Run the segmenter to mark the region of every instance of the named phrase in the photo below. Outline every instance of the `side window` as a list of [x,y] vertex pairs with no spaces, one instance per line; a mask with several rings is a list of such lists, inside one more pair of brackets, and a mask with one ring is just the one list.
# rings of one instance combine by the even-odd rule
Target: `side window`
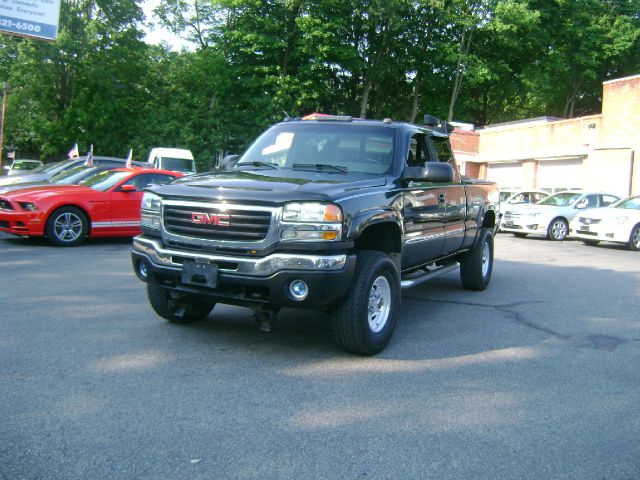
[[533,196],[533,201],[537,203],[538,202],[547,197],[547,195],[539,193],[534,193]]
[[605,207],[610,205],[618,200],[617,198],[610,195],[602,195],[601,198],[602,198],[602,202],[601,206]]
[[598,207],[598,196],[596,195],[588,195],[585,200],[586,200],[586,204],[587,208],[594,208]]
[[427,160],[427,156],[426,149],[425,139],[423,134],[415,134],[411,139],[407,156],[406,164],[410,167],[419,166],[423,166]]
[[132,178],[122,185],[135,185],[137,190],[137,191],[141,191],[146,187],[151,185],[155,185],[164,184],[174,180],[174,177],[168,175],[160,174],[141,174],[143,175],[138,175]]
[[434,135],[431,139],[435,148],[437,156],[437,161],[442,162],[452,163],[454,158],[451,149],[449,139],[446,137],[435,137]]

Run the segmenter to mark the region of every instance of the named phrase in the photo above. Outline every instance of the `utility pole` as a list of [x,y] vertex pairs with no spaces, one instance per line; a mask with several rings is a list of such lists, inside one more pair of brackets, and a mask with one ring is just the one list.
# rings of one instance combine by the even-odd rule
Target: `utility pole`
[[0,173],[2,170],[2,162],[3,144],[4,136],[5,116],[6,100],[8,88],[8,85],[5,81],[3,84],[3,92],[2,107],[0,125]]

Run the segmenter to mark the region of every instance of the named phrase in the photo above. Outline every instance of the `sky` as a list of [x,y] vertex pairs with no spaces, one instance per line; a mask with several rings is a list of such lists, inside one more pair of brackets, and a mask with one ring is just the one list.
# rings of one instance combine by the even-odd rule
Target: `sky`
[[[157,26],[152,29],[146,26],[143,29],[146,34],[144,41],[150,44],[158,44],[162,41],[166,42],[171,46],[173,50],[178,51],[185,47],[188,49],[193,48],[192,44],[182,39],[165,29],[159,26]],[[157,22],[153,14],[153,10],[160,2],[160,0],[144,0],[142,3],[142,8],[149,24],[150,21]]]

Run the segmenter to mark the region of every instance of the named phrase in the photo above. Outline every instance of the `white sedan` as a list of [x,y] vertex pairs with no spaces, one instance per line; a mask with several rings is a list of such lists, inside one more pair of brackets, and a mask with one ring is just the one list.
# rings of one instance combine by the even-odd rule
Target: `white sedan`
[[501,231],[510,232],[519,237],[524,237],[530,234],[544,235],[550,240],[560,241],[565,239],[569,232],[569,224],[583,209],[607,207],[621,198],[612,194],[597,192],[578,192],[564,191],[550,196],[533,205],[511,205],[506,208],[500,226]]
[[631,250],[640,250],[640,195],[628,197],[613,204],[608,208],[592,210],[590,209],[582,212],[570,223],[571,236],[581,239],[585,244],[595,245],[602,241],[621,243],[626,245]]

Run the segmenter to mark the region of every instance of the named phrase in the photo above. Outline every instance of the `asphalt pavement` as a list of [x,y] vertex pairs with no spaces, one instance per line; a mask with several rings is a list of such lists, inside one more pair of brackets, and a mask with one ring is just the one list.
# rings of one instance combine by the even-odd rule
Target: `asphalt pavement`
[[326,315],[317,312],[286,310],[279,313],[272,333],[260,332],[248,309],[218,305],[206,321],[185,326],[169,324],[155,315],[147,303],[144,285],[132,273],[129,254],[130,240],[91,240],[76,248],[53,248],[42,240],[0,236],[0,479],[11,479],[639,479],[640,467],[640,254],[612,245],[589,247],[575,241],[557,242],[500,234],[496,241],[496,260],[491,284],[485,292],[463,291],[456,271],[404,292],[400,321],[388,349],[373,358],[345,354],[333,345]]

